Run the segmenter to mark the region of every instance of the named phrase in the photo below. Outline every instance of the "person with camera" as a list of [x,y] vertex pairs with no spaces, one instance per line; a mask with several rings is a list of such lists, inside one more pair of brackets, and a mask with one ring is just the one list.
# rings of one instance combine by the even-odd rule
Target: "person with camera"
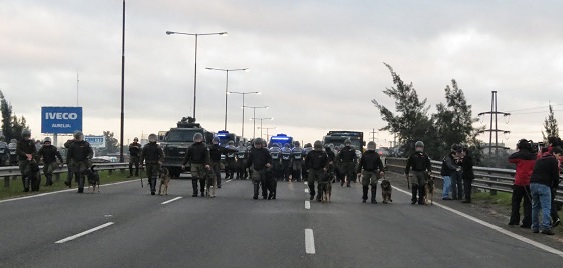
[[520,225],[520,204],[523,202],[524,217],[520,226],[523,228],[530,228],[532,223],[531,217],[532,213],[532,203],[530,193],[530,180],[537,157],[533,150],[532,145],[527,139],[521,139],[517,144],[517,151],[508,157],[508,162],[516,164],[516,173],[513,187],[512,202],[512,210],[509,225]]
[[540,224],[538,219],[540,207],[542,212],[541,234],[553,235],[550,212],[551,210],[551,196],[552,192],[551,189],[557,180],[558,183],[559,177],[559,165],[558,158],[560,158],[563,152],[562,147],[553,147],[550,151],[545,153],[536,161],[530,180],[530,188],[532,200],[532,229],[534,233],[540,232]]

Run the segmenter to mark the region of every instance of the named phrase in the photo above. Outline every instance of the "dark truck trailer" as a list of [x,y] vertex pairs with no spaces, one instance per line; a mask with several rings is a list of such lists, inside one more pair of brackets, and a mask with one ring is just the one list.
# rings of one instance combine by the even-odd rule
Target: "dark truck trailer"
[[183,171],[181,168],[183,162],[188,148],[193,142],[193,137],[195,133],[202,133],[204,140],[207,144],[211,144],[214,134],[214,133],[208,131],[201,127],[200,123],[195,123],[195,119],[190,117],[181,119],[177,124],[177,128],[172,128],[164,133],[158,132],[165,135],[159,135],[160,146],[162,147],[165,156],[164,158],[163,167],[166,167],[169,171],[172,177],[178,177]]

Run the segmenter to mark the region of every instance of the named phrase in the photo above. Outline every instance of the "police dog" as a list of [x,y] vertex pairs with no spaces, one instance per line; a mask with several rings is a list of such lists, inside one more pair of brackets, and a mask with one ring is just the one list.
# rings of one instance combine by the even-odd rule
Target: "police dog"
[[331,203],[332,183],[334,176],[332,173],[328,172],[324,174],[324,175],[319,183],[320,183],[321,195],[322,200],[321,198],[322,203]]
[[433,205],[434,189],[435,183],[434,178],[433,178],[430,176],[427,177],[427,182],[425,185],[425,194],[424,198],[425,204],[428,204]]
[[265,188],[267,195],[267,200],[276,199],[277,193],[277,180],[275,176],[275,172],[273,168],[266,168],[261,175],[264,176],[262,179],[264,190]]
[[[97,192],[96,191],[96,186],[98,190],[99,193],[100,191],[100,179],[99,172],[93,168],[95,168],[95,165],[93,165],[92,167],[91,165],[90,171],[87,177],[88,179],[88,192],[93,193]],[[92,189],[91,191],[89,190]]]
[[170,179],[171,179],[168,169],[164,167],[162,167],[159,171],[160,182],[159,187],[158,194],[161,195],[162,195],[163,192],[166,196],[167,195],[167,191]]
[[392,190],[391,184],[390,181],[384,178],[383,179],[381,182],[381,189],[383,201],[384,204],[386,204],[390,202],[393,202],[391,198]]

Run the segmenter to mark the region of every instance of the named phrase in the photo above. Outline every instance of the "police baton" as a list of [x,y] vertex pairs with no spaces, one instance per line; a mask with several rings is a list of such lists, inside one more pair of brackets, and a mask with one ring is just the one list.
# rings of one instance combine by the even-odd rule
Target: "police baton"
[[410,189],[410,185],[409,174],[406,174],[407,184],[407,189]]
[[143,174],[141,174],[145,171],[144,166],[145,165],[141,165],[140,169],[141,173],[140,179],[141,183],[141,187],[144,188],[143,182],[142,177],[143,179]]

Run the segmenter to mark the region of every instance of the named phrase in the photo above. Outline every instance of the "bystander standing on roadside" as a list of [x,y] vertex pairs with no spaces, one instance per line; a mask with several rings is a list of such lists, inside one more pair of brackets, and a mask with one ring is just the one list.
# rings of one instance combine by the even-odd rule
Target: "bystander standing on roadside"
[[509,225],[520,225],[520,205],[523,199],[523,209],[524,215],[521,226],[523,228],[530,228],[532,223],[531,218],[532,205],[530,191],[530,178],[532,174],[535,162],[537,157],[535,153],[532,152],[532,147],[529,141],[525,139],[521,139],[517,144],[517,152],[513,153],[508,159],[510,163],[516,164],[516,170],[515,179],[513,187],[512,200],[512,210]]
[[474,166],[473,159],[469,150],[465,145],[462,149],[462,161],[461,165],[462,171],[463,189],[464,193],[464,199],[461,203],[471,203],[472,180],[474,179],[473,164]]

